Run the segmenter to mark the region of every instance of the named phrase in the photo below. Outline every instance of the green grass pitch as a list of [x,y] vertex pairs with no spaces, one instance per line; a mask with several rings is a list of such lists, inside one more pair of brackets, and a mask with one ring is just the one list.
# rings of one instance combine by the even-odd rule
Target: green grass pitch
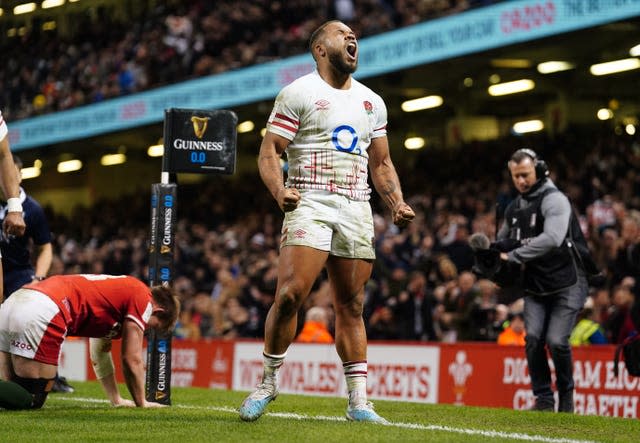
[[[0,411],[0,442],[150,442],[159,443],[180,442],[320,442],[324,443],[375,442],[536,442],[559,443],[588,442],[640,442],[640,421],[635,419],[570,415],[500,409],[383,401],[375,401],[376,411],[392,422],[389,426],[349,422],[343,417],[347,399],[282,394],[269,407],[266,415],[254,423],[244,423],[239,418],[236,410],[247,393],[196,388],[172,388],[172,407],[156,409],[113,408],[107,403],[99,385],[94,382],[81,383],[75,382],[76,392],[72,394],[50,394],[42,411]],[[127,392],[122,385],[121,392]]]

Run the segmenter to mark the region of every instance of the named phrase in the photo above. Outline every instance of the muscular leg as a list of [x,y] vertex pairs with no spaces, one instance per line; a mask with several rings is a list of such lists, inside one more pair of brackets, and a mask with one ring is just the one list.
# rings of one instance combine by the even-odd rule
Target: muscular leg
[[367,343],[366,332],[363,318],[364,286],[371,274],[373,262],[360,259],[350,259],[331,256],[327,263],[327,268],[330,282],[334,297],[334,307],[336,314],[336,349],[343,362],[366,360],[366,349]]
[[295,337],[297,325],[297,314],[300,307],[308,295],[312,286],[327,260],[328,253],[307,246],[286,246],[281,249],[278,268],[278,280],[274,302],[268,313],[265,326],[265,353],[273,355],[280,355],[285,353]]
[[329,253],[305,246],[286,246],[281,249],[278,268],[278,280],[274,302],[268,313],[265,326],[265,337],[262,380],[255,391],[244,400],[239,410],[240,418],[245,421],[253,421],[258,419],[264,412],[268,404],[278,396],[277,379],[277,373],[284,360],[285,353],[295,337],[297,325],[297,314],[300,307],[308,295],[314,282],[325,264]]
[[349,420],[356,421],[387,423],[387,421],[375,412],[371,403],[367,401],[367,345],[366,330],[363,318],[364,286],[370,276],[372,269],[372,262],[364,259],[350,259],[331,256],[327,263],[329,279],[334,297],[334,307],[336,314],[336,349],[342,361],[348,393],[348,403],[346,415]]
[[43,363],[27,358],[12,354],[11,358],[13,370],[16,375],[23,378],[38,378],[51,379],[55,377],[57,370],[57,366]]

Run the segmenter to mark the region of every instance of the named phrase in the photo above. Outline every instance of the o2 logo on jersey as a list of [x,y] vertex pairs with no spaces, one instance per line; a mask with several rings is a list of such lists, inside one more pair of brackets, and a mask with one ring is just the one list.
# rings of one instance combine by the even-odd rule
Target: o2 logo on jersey
[[[354,128],[348,125],[342,125],[335,128],[332,134],[332,142],[337,150],[344,152],[356,154],[360,154],[361,152],[360,147],[357,148],[358,144],[358,137],[356,132]],[[348,138],[351,138],[351,142],[349,146],[343,145],[344,142],[348,143]]]

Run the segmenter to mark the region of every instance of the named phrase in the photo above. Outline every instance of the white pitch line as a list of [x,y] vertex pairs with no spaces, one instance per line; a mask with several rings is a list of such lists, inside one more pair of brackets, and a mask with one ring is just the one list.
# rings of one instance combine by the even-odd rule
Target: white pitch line
[[[381,426],[386,426],[409,429],[432,431],[437,431],[469,435],[477,435],[492,438],[501,438],[533,442],[554,443],[596,443],[595,441],[589,440],[580,440],[565,438],[555,438],[537,435],[531,435],[527,434],[475,429],[469,428],[461,428],[439,425],[428,425],[413,423],[391,422],[387,424],[375,424]],[[344,417],[336,416],[308,415],[293,413],[266,412],[265,415],[274,417],[298,420],[311,420],[341,422],[348,420]],[[237,408],[227,407],[205,406],[199,406],[174,404],[173,407],[184,409],[192,409],[209,410],[228,413],[237,414]],[[110,403],[105,399],[89,398],[65,396],[55,396],[56,399],[88,403]]]

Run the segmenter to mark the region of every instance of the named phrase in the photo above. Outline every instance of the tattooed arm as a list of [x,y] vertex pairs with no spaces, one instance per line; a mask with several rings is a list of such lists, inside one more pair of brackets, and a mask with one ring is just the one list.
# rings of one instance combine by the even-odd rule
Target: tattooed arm
[[404,202],[398,176],[390,156],[388,141],[387,136],[374,138],[371,143],[368,150],[369,156],[369,167],[372,181],[378,193],[392,211],[393,221],[397,226],[405,226],[412,221],[415,216],[414,211]]
[[300,195],[298,190],[294,188],[285,188],[284,183],[282,169],[280,159],[284,151],[290,142],[288,139],[270,132],[267,132],[261,144],[258,160],[258,166],[261,179],[276,201],[281,209],[285,212],[294,210],[297,206],[300,199]]

